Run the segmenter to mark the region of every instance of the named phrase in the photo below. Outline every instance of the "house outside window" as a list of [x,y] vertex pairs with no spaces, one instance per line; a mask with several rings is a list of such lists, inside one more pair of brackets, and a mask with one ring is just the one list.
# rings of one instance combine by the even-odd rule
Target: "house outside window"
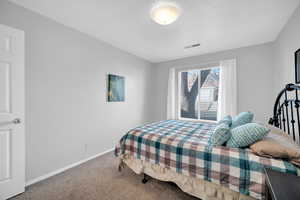
[[180,71],[178,75],[178,87],[178,98],[179,106],[178,113],[179,119],[203,120],[208,121],[216,121],[218,114],[218,98],[220,79],[220,67],[213,67],[212,68],[200,69],[196,69]]

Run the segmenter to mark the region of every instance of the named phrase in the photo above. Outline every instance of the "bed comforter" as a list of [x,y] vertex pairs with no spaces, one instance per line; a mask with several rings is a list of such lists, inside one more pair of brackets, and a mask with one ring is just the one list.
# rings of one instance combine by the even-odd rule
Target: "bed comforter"
[[135,158],[159,165],[175,172],[215,183],[240,193],[251,196],[257,199],[264,199],[265,195],[265,182],[264,167],[271,168],[283,172],[298,175],[298,169],[292,164],[283,160],[261,157],[253,154],[249,149],[231,148],[220,146],[210,146],[209,139],[216,125],[211,123],[204,123],[176,120],[167,120],[138,127],[131,130],[121,138],[120,142],[115,149],[115,155],[119,157],[127,154]]

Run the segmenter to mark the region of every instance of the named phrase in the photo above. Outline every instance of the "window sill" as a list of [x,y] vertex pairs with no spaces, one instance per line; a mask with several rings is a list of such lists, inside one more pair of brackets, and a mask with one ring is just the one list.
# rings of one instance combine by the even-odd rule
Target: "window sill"
[[208,123],[215,123],[216,125],[217,121],[211,120],[196,119],[184,118],[179,117],[178,120],[189,121],[197,122]]

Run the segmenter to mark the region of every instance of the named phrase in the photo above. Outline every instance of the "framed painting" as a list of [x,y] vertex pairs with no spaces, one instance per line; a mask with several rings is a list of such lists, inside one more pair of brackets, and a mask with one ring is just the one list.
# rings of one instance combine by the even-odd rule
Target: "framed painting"
[[110,74],[108,74],[108,89],[107,98],[108,102],[121,102],[125,101],[125,78],[121,76]]
[[300,82],[300,49],[298,49],[295,53],[295,80],[296,84],[299,84]]

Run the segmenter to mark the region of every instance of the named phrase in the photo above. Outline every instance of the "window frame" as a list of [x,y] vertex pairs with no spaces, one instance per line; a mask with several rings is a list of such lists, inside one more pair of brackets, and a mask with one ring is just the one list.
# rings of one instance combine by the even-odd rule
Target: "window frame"
[[[200,122],[213,123],[217,123],[218,120],[210,120],[200,119],[200,111],[198,113],[198,119],[186,118],[184,118],[180,116],[181,104],[181,100],[180,96],[181,92],[181,74],[182,72],[186,72],[190,70],[198,70],[198,79],[198,91],[200,91],[200,88],[201,76],[199,76],[202,70],[206,70],[214,68],[220,68],[220,66],[219,64],[215,64],[211,66],[201,67],[199,67],[183,68],[176,71],[177,76],[176,77],[177,81],[176,79],[177,86],[176,93],[177,109],[175,110],[177,113],[177,118],[180,120],[191,121]],[[200,104],[198,109],[200,110]],[[219,97],[218,100],[219,102]],[[218,111],[217,112],[218,114]]]

